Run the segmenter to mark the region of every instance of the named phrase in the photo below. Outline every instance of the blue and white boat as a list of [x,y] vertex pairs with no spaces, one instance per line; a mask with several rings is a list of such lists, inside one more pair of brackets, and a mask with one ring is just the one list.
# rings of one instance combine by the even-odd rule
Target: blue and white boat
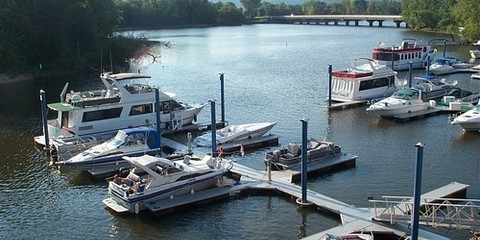
[[[216,140],[217,144],[223,144],[237,142],[248,139],[260,137],[262,136],[272,129],[276,124],[276,122],[261,122],[257,123],[251,123],[247,124],[231,125],[223,128],[216,131]],[[195,138],[193,142],[194,146],[207,147],[212,146],[212,136],[211,132],[208,132]]]
[[154,155],[161,152],[160,139],[159,133],[156,129],[149,127],[138,127],[136,128],[132,128],[119,130],[115,136],[109,140],[103,143],[94,146],[72,157],[68,158],[66,153],[62,155],[57,156],[56,164],[75,166],[93,166],[113,164],[118,164],[121,162],[125,162],[121,157],[128,156],[139,156],[147,154]]
[[474,64],[469,63],[460,61],[460,60],[454,57],[440,57],[442,58],[435,59],[433,63],[429,66],[429,71],[433,74],[438,75],[454,73],[458,71],[464,70],[470,68],[474,66]]
[[126,178],[116,176],[109,181],[108,188],[108,193],[109,197],[103,200],[104,205],[117,212],[127,212],[139,214],[137,213],[148,208],[147,204],[166,199],[172,199],[176,197],[197,192],[218,186],[218,180],[233,167],[233,163],[219,158],[214,158],[208,155],[200,159],[194,159],[187,155],[183,160],[171,161],[163,158],[146,155],[138,157],[124,157],[125,160],[132,164],[133,167]]

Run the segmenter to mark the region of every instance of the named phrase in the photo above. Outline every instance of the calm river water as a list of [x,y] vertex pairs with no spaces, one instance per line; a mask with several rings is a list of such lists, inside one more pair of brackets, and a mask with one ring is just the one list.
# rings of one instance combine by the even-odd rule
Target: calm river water
[[[247,26],[168,30],[137,31],[132,34],[143,34],[149,39],[169,42],[169,47],[161,47],[151,50],[153,55],[160,56],[155,63],[148,56],[137,61],[132,68],[153,75],[152,83],[163,90],[177,93],[177,99],[189,103],[206,102],[210,99],[220,99],[219,72],[225,73],[226,117],[231,124],[265,121],[278,121],[272,133],[279,135],[281,146],[290,142],[301,142],[301,119],[308,118],[308,137],[325,138],[343,146],[343,151],[359,156],[356,167],[309,179],[308,188],[360,207],[370,207],[367,197],[387,195],[409,196],[413,193],[414,162],[416,154],[415,143],[425,143],[422,192],[429,191],[454,181],[469,184],[468,197],[480,199],[480,134],[464,133],[459,126],[450,126],[450,115],[444,114],[404,123],[380,119],[365,112],[365,107],[329,112],[326,105],[328,64],[332,64],[334,70],[349,66],[349,59],[357,57],[370,57],[370,50],[381,42],[397,46],[404,37],[427,41],[448,36],[422,33],[396,28],[290,25],[252,25]],[[307,236],[341,224],[339,218],[318,211],[301,209],[291,199],[280,196],[243,196],[161,216],[144,215],[134,216],[119,216],[105,209],[101,201],[107,197],[106,182],[93,180],[86,174],[79,172],[63,172],[49,166],[45,155],[34,147],[33,136],[41,134],[39,90],[46,89],[48,102],[56,101],[65,82],[70,81],[70,89],[81,90],[99,88],[102,84],[96,74],[91,76],[2,84],[0,91],[0,239],[229,239],[294,239]],[[238,162],[259,169],[263,169],[262,161],[266,148],[240,157],[234,157]],[[472,81],[468,74],[456,74],[446,78],[457,79],[461,87],[475,91],[480,90],[480,81]],[[455,239],[465,239],[470,235],[465,231],[440,228],[433,231]],[[468,47],[447,47],[447,54],[468,61]],[[209,122],[210,112],[208,106],[199,117],[199,122]],[[414,74],[419,75],[424,72],[420,70]]]

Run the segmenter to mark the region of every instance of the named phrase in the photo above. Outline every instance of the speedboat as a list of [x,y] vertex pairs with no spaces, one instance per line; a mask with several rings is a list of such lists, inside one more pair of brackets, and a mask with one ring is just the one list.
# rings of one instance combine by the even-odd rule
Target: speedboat
[[422,100],[422,91],[418,89],[414,88],[408,88],[406,89],[402,89],[397,91],[391,96],[375,103],[369,106],[366,110],[369,113],[375,114],[384,117],[391,117],[396,115],[420,111],[428,109],[430,105]]
[[[296,169],[300,168],[302,159],[301,158],[301,145],[294,143],[288,143],[285,147],[265,154],[264,162],[266,167],[270,164],[272,170],[276,170],[280,171],[290,169]],[[355,159],[358,157],[353,155],[349,154],[342,153],[341,146],[328,141],[324,141],[312,138],[307,143],[307,161],[310,165],[310,163],[318,162],[335,158],[340,156],[344,156],[350,159]]]
[[380,47],[373,48],[372,53],[372,58],[378,63],[384,65],[390,66],[394,70],[408,70],[410,67],[410,63],[412,63],[412,69],[423,68],[427,66],[429,59],[433,59],[436,53],[436,49],[433,49],[430,45],[426,43],[418,42],[414,39],[410,38],[403,38],[400,46],[385,46],[385,43],[380,43]]
[[470,50],[469,52],[472,58],[477,59],[479,59],[480,57],[480,40],[479,40],[475,43],[472,44],[477,48],[473,50]]
[[399,88],[401,84],[397,77],[397,73],[385,65],[377,63],[375,60],[366,58],[353,59],[353,67],[338,71],[334,71],[331,73],[332,79],[332,100],[339,102],[365,101],[384,98],[389,96]]
[[453,73],[459,70],[470,68],[474,65],[466,62],[462,62],[458,59],[454,57],[442,57],[437,59],[429,66],[429,71],[433,74],[439,75]]
[[456,117],[452,120],[451,124],[455,125],[457,124],[461,126],[465,131],[480,131],[480,105],[476,104],[478,105],[476,106],[470,110]]
[[474,72],[471,76],[471,79],[478,80],[480,80],[480,71],[475,73]]
[[414,78],[415,82],[414,81],[413,87],[418,89],[422,91],[422,100],[425,101],[441,99],[444,96],[448,95],[457,85],[459,81],[448,82],[444,79],[440,79],[436,76],[430,75],[424,75]]
[[[222,144],[231,143],[253,138],[261,137],[273,128],[276,124],[276,122],[258,122],[260,123],[255,123],[235,125],[231,125],[223,128],[216,131],[216,138],[217,144]],[[204,147],[208,147],[212,146],[212,135],[210,131],[204,134],[197,137],[193,140],[193,144],[197,146]]]
[[123,156],[140,156],[146,154],[153,155],[161,152],[159,134],[157,130],[149,127],[138,127],[136,128],[132,128],[119,130],[115,136],[109,140],[100,144],[94,146],[72,157],[68,158],[68,154],[57,155],[55,164],[74,166],[83,166],[115,164],[118,164],[125,161],[121,160]]
[[454,88],[454,89],[450,91],[447,95],[443,97],[440,101],[436,101],[435,104],[441,106],[447,107],[452,110],[459,110],[465,112],[473,108],[478,104],[480,97],[480,93],[476,93],[458,88]]
[[[47,104],[48,108],[56,113],[57,117],[47,122],[48,134],[50,139],[64,138],[83,139],[96,135],[110,133],[110,138],[119,130],[132,127],[156,125],[155,89],[147,83],[151,76],[139,73],[121,73],[117,74],[103,73],[100,78],[106,89],[78,92],[71,91],[67,94],[68,82],[60,95],[61,102]],[[159,105],[161,129],[178,130],[196,120],[196,117],[206,104],[190,105],[179,102],[174,99],[175,94],[159,91]],[[35,142],[44,147],[45,143],[44,136],[35,136]]]
[[167,159],[148,155],[136,157],[124,157],[133,167],[125,178],[117,175],[108,180],[108,193],[109,197],[103,200],[104,205],[117,212],[123,212],[138,213],[146,209],[148,204],[161,200],[170,199],[180,196],[216,187],[219,179],[233,167],[233,163],[222,159],[218,159],[207,155],[201,159],[195,159],[188,155],[186,155],[184,160],[171,161]]

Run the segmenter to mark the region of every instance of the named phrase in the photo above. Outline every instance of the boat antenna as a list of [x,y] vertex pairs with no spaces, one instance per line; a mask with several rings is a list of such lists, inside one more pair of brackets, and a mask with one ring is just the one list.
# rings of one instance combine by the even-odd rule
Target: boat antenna
[[101,48],[101,52],[100,67],[100,72],[103,73],[104,73],[103,64],[103,48]]

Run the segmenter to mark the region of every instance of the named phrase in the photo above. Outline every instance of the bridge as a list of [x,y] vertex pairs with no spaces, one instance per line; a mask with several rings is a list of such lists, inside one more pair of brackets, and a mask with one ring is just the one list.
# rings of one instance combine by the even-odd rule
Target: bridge
[[338,25],[341,21],[345,26],[349,26],[353,21],[353,26],[359,26],[359,21],[366,21],[370,27],[374,27],[376,22],[376,26],[383,27],[383,21],[393,21],[396,25],[397,28],[401,27],[401,23],[405,23],[404,27],[408,27],[401,15],[295,15],[291,15],[279,16],[273,16],[269,17],[268,22],[271,23],[301,24],[309,24],[314,25],[319,24],[330,25],[328,24]]

